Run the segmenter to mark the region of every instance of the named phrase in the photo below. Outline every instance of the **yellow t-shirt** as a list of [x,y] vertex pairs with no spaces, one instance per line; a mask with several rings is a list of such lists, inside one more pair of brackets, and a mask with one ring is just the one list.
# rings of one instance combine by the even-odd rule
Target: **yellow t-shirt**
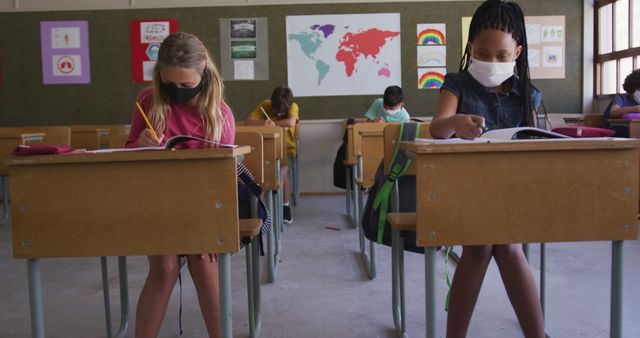
[[[249,119],[260,120],[266,120],[265,116],[261,109],[262,108],[268,115],[271,120],[276,121],[289,118],[291,117],[295,117],[296,121],[299,121],[299,109],[297,103],[292,103],[291,107],[288,114],[284,116],[280,117],[272,113],[271,101],[268,99],[262,101],[251,113],[249,116]],[[286,134],[287,149],[287,153],[295,157],[296,156],[296,152],[295,127],[292,127],[287,130]]]

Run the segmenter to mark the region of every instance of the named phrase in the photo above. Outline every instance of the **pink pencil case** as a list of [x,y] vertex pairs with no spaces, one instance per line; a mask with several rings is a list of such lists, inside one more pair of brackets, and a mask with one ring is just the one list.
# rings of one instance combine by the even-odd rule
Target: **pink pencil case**
[[62,154],[72,152],[73,148],[69,146],[63,145],[36,144],[35,144],[34,145],[20,146],[17,147],[12,150],[11,154],[15,156],[43,155],[52,154]]
[[628,114],[623,114],[622,117],[624,119],[640,119],[640,113],[626,113]]

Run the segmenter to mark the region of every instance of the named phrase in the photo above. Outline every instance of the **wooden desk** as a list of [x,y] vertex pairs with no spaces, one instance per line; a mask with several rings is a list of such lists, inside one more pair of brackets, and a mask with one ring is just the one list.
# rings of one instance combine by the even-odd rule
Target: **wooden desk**
[[262,188],[267,191],[266,198],[267,205],[274,220],[272,230],[267,233],[267,279],[270,283],[275,281],[276,272],[278,264],[281,247],[281,234],[283,226],[282,215],[283,209],[281,164],[282,148],[282,128],[275,126],[236,126],[236,133],[251,132],[257,132],[261,134],[263,138],[264,162],[263,168],[264,172]]
[[626,127],[629,129],[629,138],[640,138],[640,119],[609,119],[608,122],[611,127],[619,127],[617,126]]
[[[210,252],[219,254],[221,325],[221,337],[232,338],[230,274],[230,253],[239,252],[239,242],[236,167],[237,157],[249,152],[249,146],[232,149],[201,149],[174,151],[145,151],[133,152],[20,157],[6,160],[14,188],[11,193],[13,213],[13,258],[27,258],[33,337],[44,337],[43,315],[39,259],[53,257],[119,256]],[[190,175],[179,175],[187,171]]]
[[623,240],[637,239],[637,228],[640,140],[579,140],[571,139],[559,141],[521,141],[485,144],[432,144],[402,141],[401,147],[415,154],[417,167],[417,245],[425,248],[427,319],[427,337],[436,337],[435,318],[435,247],[450,245],[475,245],[517,243],[578,241],[613,241],[611,337],[621,337],[622,268],[621,261]]
[[256,182],[260,185],[264,185],[264,171],[263,167],[264,159],[264,153],[263,136],[257,132],[249,132],[237,131],[235,135],[235,144],[250,146],[251,150],[251,153],[245,156],[243,162],[252,173]]
[[4,163],[4,159],[10,156],[11,151],[16,147],[20,145],[25,145],[42,142],[45,134],[43,133],[26,133],[18,128],[0,128],[0,180],[2,184],[2,192],[3,214],[2,218],[0,218],[0,224],[4,224],[8,222],[9,216],[8,173],[9,175],[8,168]]

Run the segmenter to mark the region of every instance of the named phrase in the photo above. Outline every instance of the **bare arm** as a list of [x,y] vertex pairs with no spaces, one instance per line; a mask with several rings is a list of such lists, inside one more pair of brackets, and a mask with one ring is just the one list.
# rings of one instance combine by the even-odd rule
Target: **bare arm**
[[632,106],[622,107],[618,105],[614,104],[611,108],[610,114],[611,118],[619,118],[623,115],[629,113],[639,113],[640,111],[640,105],[636,105]]
[[287,118],[275,121],[272,122],[274,122],[276,126],[285,127],[291,128],[296,126],[297,122],[297,118],[293,117],[289,117]]
[[449,90],[443,89],[441,93],[438,101],[436,113],[430,124],[430,133],[435,138],[449,138],[455,133],[457,137],[468,139],[473,139],[481,135],[482,129],[477,125],[484,125],[484,119],[482,116],[456,113],[458,104],[458,97]]

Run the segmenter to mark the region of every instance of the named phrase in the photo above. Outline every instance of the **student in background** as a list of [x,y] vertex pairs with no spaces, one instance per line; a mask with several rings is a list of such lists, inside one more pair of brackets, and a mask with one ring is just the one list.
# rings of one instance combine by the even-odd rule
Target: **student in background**
[[[126,147],[160,146],[169,138],[176,135],[191,135],[221,143],[233,144],[235,136],[235,124],[233,114],[224,99],[222,79],[205,46],[195,35],[179,32],[169,36],[162,42],[153,72],[152,86],[141,91],[137,99],[143,110],[147,113],[153,129],[148,128],[143,118],[135,108],[132,117],[132,126]],[[135,338],[157,337],[166,311],[171,294],[179,274],[179,256],[174,255],[149,256],[149,273],[139,298],[136,313]],[[219,337],[219,294],[217,260],[213,254],[187,254],[188,268],[194,282],[209,337]],[[188,143],[190,147],[207,147],[202,143]],[[176,175],[189,175],[189,172],[177,172]],[[186,225],[177,223],[176,228]]]
[[640,118],[640,116],[626,115],[629,114],[640,114],[640,69],[636,69],[626,77],[622,87],[626,93],[624,94],[619,94],[615,96],[603,114],[601,125],[601,127],[615,130],[616,132],[615,137],[629,137],[629,127],[617,126],[613,127],[608,124],[608,119],[616,119],[628,117],[635,118]]
[[[484,1],[476,11],[470,24],[468,41],[459,72],[446,75],[441,91],[436,113],[431,123],[430,131],[434,138],[448,138],[454,135],[461,138],[472,139],[481,135],[483,126],[493,129],[523,126],[534,126],[535,109],[541,101],[541,92],[531,84],[529,76],[526,34],[523,12],[516,3],[497,0]],[[534,279],[520,244],[464,246],[461,258],[454,275],[451,291],[447,322],[447,337],[465,337],[487,268],[492,257],[495,259],[508,295],[525,336],[540,338],[545,337],[541,307]]]
[[372,122],[408,122],[410,118],[409,114],[404,107],[404,98],[402,89],[398,86],[390,86],[385,89],[383,97],[375,100],[365,114],[368,120]]
[[[293,100],[292,90],[286,86],[278,86],[273,91],[270,99],[263,100],[249,116],[245,122],[246,125],[257,125],[287,127],[288,129],[286,133],[287,154],[296,157],[296,148],[295,129],[299,120],[299,109],[297,104]],[[283,218],[285,223],[290,224],[292,221],[291,211],[289,203],[289,183],[287,166],[282,166],[283,180],[283,204],[284,202]]]

